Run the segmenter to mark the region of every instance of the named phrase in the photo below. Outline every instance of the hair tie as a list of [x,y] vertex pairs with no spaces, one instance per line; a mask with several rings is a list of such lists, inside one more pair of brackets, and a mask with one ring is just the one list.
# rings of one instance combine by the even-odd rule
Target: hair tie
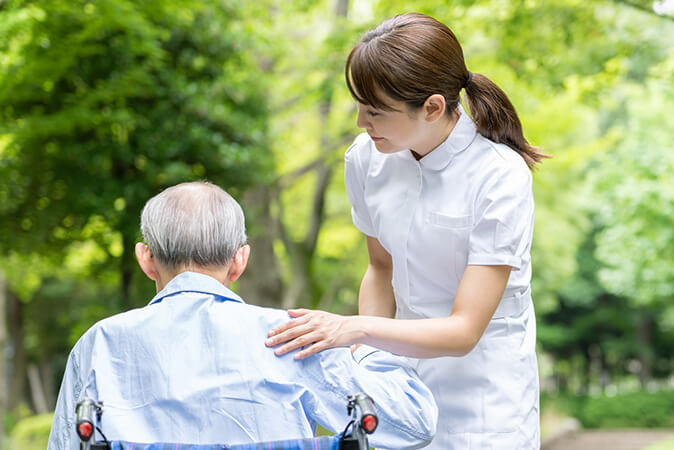
[[468,70],[468,77],[464,84],[462,86],[463,89],[467,88],[467,86],[471,83],[473,75],[473,73],[472,72]]

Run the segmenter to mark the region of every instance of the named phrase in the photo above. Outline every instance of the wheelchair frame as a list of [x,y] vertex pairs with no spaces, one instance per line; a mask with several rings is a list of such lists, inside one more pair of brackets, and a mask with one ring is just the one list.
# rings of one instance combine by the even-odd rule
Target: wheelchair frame
[[[347,399],[347,415],[352,417],[339,437],[339,450],[369,450],[367,435],[373,433],[378,425],[378,420],[372,399],[367,394],[359,393],[353,395],[349,395]],[[86,398],[78,403],[76,410],[76,431],[80,441],[80,450],[111,450],[111,443],[105,436],[99,426],[102,421],[103,403]],[[94,437],[97,430],[102,437],[104,441],[96,441]],[[286,441],[277,441],[276,444],[281,444]]]

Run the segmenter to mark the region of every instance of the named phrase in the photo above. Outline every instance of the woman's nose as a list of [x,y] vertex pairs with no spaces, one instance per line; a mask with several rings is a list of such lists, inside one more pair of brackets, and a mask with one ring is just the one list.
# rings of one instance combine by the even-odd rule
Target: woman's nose
[[357,114],[357,117],[356,124],[358,128],[364,129],[368,128],[368,124],[365,118],[363,113],[359,110]]

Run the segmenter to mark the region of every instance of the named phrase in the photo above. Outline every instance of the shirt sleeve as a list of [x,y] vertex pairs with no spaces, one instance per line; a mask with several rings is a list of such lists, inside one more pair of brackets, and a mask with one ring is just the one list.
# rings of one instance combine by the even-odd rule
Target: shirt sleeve
[[528,253],[533,232],[534,206],[532,187],[532,176],[527,167],[523,165],[510,168],[491,177],[477,197],[475,215],[475,224],[470,234],[468,265],[508,265],[518,271],[522,265],[523,257]]
[[360,231],[369,236],[375,236],[375,230],[364,198],[365,184],[369,159],[369,138],[365,133],[358,136],[346,152],[345,157],[345,185],[347,194],[352,207],[351,212],[353,223]]
[[370,444],[375,447],[385,449],[407,449],[420,448],[429,444],[436,432],[438,411],[437,406],[429,389],[422,383],[413,367],[411,360],[366,346],[360,346],[354,355],[347,349],[342,348],[327,350],[301,361],[305,366],[301,371],[309,385],[306,393],[305,406],[312,419],[334,432],[341,432],[348,421],[346,413],[347,395],[364,392],[373,399],[380,425],[369,438]]
[[76,433],[75,425],[76,417],[76,413],[75,409],[82,389],[82,383],[80,375],[79,358],[78,345],[71,352],[68,359],[56,406],[52,425],[49,436],[47,450],[78,450],[80,447],[79,438]]

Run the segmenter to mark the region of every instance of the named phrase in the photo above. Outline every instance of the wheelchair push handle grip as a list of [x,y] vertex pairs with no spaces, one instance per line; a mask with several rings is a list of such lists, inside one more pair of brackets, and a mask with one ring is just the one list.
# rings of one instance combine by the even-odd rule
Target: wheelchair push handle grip
[[100,405],[90,399],[84,399],[77,404],[76,411],[76,431],[81,440],[86,442],[90,440],[94,433],[97,415],[100,410]]
[[378,419],[374,405],[373,400],[369,396],[365,395],[358,395],[357,400],[358,404],[361,410],[361,425],[365,431],[369,434],[373,433],[376,429],[378,425]]
[[89,398],[85,398],[78,403],[75,412],[76,416],[75,426],[75,430],[83,443],[88,442],[94,434],[94,431],[99,428],[95,425],[101,420],[101,415],[103,412],[103,403],[94,401]]
[[349,399],[351,404],[360,412],[360,418],[359,422],[361,427],[368,434],[372,434],[376,429],[378,425],[378,419],[372,398],[362,392],[353,396]]

